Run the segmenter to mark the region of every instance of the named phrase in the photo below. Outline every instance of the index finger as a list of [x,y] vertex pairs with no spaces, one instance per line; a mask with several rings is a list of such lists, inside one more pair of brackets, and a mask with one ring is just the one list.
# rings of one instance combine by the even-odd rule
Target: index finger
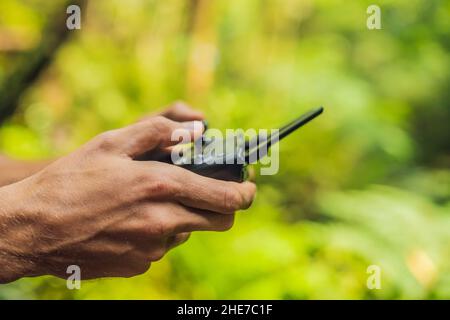
[[178,183],[179,187],[175,197],[179,202],[186,206],[221,213],[232,213],[239,210],[248,209],[252,203],[256,193],[256,187],[254,183],[248,181],[241,183],[220,180],[202,176],[174,165],[169,176]]

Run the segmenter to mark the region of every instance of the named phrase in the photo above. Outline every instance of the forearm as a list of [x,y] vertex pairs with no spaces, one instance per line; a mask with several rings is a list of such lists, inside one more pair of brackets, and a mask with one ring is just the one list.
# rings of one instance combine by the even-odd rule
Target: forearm
[[11,159],[4,156],[0,155],[0,187],[19,181],[39,171],[49,164],[52,162],[48,160],[34,161],[20,161]]
[[0,188],[0,283],[7,283],[18,279],[22,277],[34,274],[35,260],[33,256],[33,246],[34,242],[33,238],[35,231],[33,227],[37,220],[34,214],[27,208],[26,201],[26,191],[20,182]]

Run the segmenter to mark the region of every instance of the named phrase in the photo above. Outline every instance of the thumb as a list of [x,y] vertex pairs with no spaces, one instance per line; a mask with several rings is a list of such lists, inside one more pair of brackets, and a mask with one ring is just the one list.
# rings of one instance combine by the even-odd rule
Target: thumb
[[149,118],[130,126],[120,129],[117,135],[123,147],[120,147],[121,151],[131,157],[134,157],[144,153],[158,148],[162,148],[174,145],[180,142],[191,142],[200,137],[203,132],[203,125],[201,121],[177,122],[168,119],[162,116],[157,116],[155,117]]

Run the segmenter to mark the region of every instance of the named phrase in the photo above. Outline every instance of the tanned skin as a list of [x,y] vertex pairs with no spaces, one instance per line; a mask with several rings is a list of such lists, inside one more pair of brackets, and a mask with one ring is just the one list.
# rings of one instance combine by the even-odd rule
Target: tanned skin
[[172,131],[179,129],[188,130],[193,138],[202,134],[196,131],[193,121],[203,120],[203,115],[178,102],[160,115],[146,117],[134,125],[102,133],[69,155],[54,161],[34,163],[18,162],[2,157],[0,161],[0,205],[0,283],[7,283],[23,277],[50,275],[65,278],[68,265],[79,265],[82,279],[106,277],[130,277],[146,272],[152,263],[162,258],[168,250],[186,241],[192,231],[224,231],[232,228],[235,211],[246,209],[251,205],[256,191],[255,185],[250,182],[239,183],[216,180],[201,176],[173,165],[154,161],[135,161],[138,156],[151,151],[158,152],[177,143],[171,140]]

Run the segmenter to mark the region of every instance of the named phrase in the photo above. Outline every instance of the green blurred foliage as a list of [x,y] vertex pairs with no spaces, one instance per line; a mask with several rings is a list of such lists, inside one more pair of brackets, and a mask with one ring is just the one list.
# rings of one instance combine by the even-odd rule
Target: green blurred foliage
[[[315,0],[225,0],[209,1],[104,0],[90,2],[80,31],[63,46],[51,66],[23,98],[18,113],[0,129],[0,146],[3,152],[15,157],[36,158],[60,156],[74,149],[101,131],[125,125],[177,99],[183,99],[203,110],[213,126],[220,128],[276,127],[314,106],[325,105],[325,114],[282,143],[279,175],[258,177],[258,196],[252,208],[238,215],[234,229],[226,233],[195,233],[189,242],[171,252],[144,275],[129,279],[107,279],[82,282],[82,290],[68,291],[63,280],[47,277],[20,280],[0,287],[0,298],[108,298],[169,299],[251,298],[340,299],[382,298],[450,298],[450,107],[450,2],[435,0],[381,0],[376,3],[382,8],[382,30],[367,30],[366,9],[373,1]],[[59,8],[65,14],[62,2],[1,0],[0,6],[0,41],[8,33],[25,47],[38,43],[49,11]],[[382,268],[382,290],[368,290],[366,268],[374,263]],[[14,66],[14,55],[0,54],[0,81]]]

